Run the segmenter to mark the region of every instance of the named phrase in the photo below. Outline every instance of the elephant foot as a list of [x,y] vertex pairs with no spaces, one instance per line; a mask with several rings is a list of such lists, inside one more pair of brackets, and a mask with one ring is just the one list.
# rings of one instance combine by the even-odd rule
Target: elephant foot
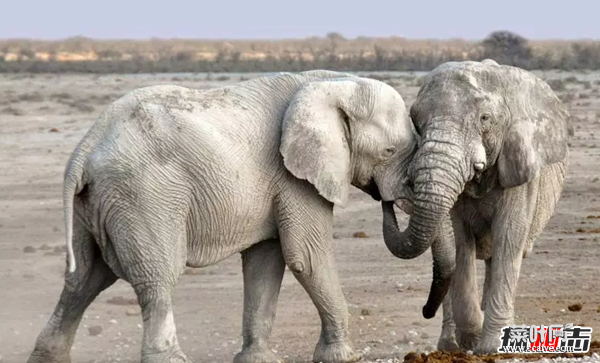
[[281,360],[267,347],[249,347],[247,348],[243,348],[242,351],[237,354],[236,355],[233,360],[233,363],[283,363],[283,360]]
[[349,341],[345,341],[329,344],[319,341],[314,353],[313,362],[328,363],[346,363],[357,362],[362,358],[360,354],[356,352]]
[[442,332],[437,344],[437,350],[440,351],[444,351],[448,352],[459,351],[460,349],[459,345],[457,341],[456,336],[454,332],[448,333]]
[[27,362],[28,363],[71,363],[71,361],[69,353],[64,353],[60,354],[52,353],[46,350],[38,349],[36,348],[31,354]]
[[474,354],[478,355],[493,354],[497,354],[500,344],[499,333],[498,336],[492,336],[484,335],[482,338],[473,350]]
[[480,334],[479,332],[464,332],[456,331],[456,338],[459,348],[465,350],[469,350],[474,351],[479,342]]
[[178,348],[176,349],[172,349],[168,351],[155,353],[144,353],[142,356],[142,363],[194,363]]

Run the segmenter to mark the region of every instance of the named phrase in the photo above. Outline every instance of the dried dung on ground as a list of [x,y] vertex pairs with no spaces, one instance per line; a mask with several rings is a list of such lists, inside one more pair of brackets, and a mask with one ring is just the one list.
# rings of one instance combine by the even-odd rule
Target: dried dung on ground
[[589,353],[571,353],[549,354],[505,354],[483,355],[471,355],[464,352],[442,352],[436,351],[429,354],[412,352],[405,355],[404,359],[404,363],[493,363],[505,360],[518,358],[524,360],[539,360],[543,358],[577,358],[586,356],[590,356],[594,353],[600,354],[600,341],[596,340],[591,343]]

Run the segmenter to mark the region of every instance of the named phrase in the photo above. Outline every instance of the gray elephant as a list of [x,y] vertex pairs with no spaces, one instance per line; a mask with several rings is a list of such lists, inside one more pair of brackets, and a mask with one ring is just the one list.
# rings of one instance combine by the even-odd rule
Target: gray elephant
[[[450,287],[452,292],[444,301],[444,321],[438,349],[456,348],[455,329],[459,347],[479,353],[496,353],[500,342],[501,327],[513,324],[515,295],[522,260],[529,252],[553,213],[562,192],[568,157],[568,110],[546,83],[531,73],[515,67],[499,65],[491,59],[480,62],[451,62],[440,65],[428,74],[410,110],[410,115],[421,138],[410,172],[414,203],[407,230],[400,232],[395,219],[393,203],[383,201],[385,242],[392,253],[401,258],[413,258],[421,254],[431,245],[438,250],[434,260],[434,277],[428,303],[422,314],[427,318],[432,318]],[[485,279],[482,302],[479,301],[475,265],[476,259],[485,259]]]
[[201,267],[213,264],[241,251],[244,283],[243,347],[234,362],[278,362],[268,346],[280,287],[286,264],[308,293],[319,312],[323,328],[312,359],[322,362],[351,362],[359,359],[349,337],[347,307],[335,268],[332,241],[333,205],[346,203],[350,185],[358,187],[377,200],[392,201],[402,197],[408,165],[416,148],[416,140],[405,104],[399,94],[385,83],[342,73],[318,70],[294,74],[283,73],[204,91],[166,85],[146,87],[131,92],[109,105],[73,152],[65,172],[64,195],[68,265],[64,288],[54,313],[38,337],[29,362],[68,362],[74,336],[85,309],[97,295],[120,278],[132,285],[142,308],[143,322],[142,362],[190,362],[180,349],[176,335],[171,293],[186,266]]

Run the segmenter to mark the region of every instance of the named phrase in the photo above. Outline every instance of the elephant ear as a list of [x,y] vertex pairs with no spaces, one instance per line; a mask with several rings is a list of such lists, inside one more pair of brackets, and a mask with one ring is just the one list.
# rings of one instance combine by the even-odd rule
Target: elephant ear
[[[297,178],[306,180],[315,186],[321,196],[333,203],[343,205],[347,200],[351,179],[350,164],[351,156],[350,123],[358,116],[352,113],[345,105],[356,103],[351,100],[356,93],[359,86],[355,81],[345,80],[330,80],[309,83],[297,92],[289,104],[284,116],[282,131],[280,151],[283,157],[285,167]],[[368,100],[362,100],[363,105]],[[354,101],[361,103],[360,99]]]
[[567,157],[568,149],[568,122],[569,114],[567,109],[545,82],[526,71],[510,67],[511,77],[507,77],[509,83],[508,90],[505,94],[505,101],[510,112],[509,127],[505,135],[498,160],[499,183],[506,188],[518,186],[528,182],[539,176],[541,169],[547,165],[561,161]]

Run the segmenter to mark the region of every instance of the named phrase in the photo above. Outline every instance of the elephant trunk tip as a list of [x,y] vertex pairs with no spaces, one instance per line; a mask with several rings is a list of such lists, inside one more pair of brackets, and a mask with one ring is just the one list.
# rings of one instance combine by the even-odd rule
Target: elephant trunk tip
[[423,307],[422,312],[422,314],[425,319],[430,319],[436,316],[437,308],[430,306],[430,304],[427,304]]
[[438,309],[442,303],[450,287],[452,279],[452,275],[450,275],[440,279],[434,279],[431,286],[429,294],[428,299],[422,310],[422,314],[425,319],[429,319],[434,318]]

